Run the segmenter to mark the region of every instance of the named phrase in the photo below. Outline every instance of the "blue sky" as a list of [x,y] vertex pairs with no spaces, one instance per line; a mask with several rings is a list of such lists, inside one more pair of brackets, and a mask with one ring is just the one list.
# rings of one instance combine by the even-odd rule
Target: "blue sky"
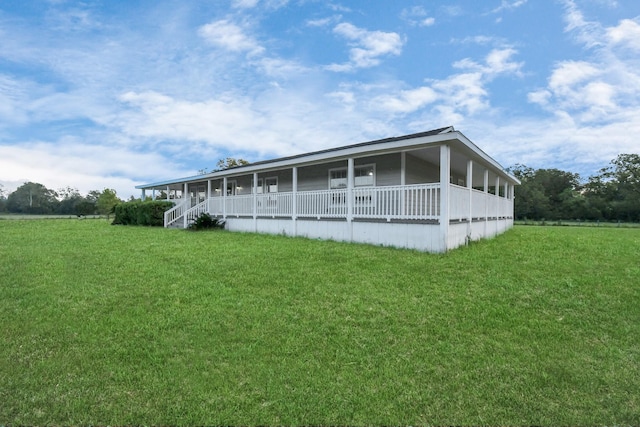
[[26,181],[39,182],[52,189],[72,186],[84,193],[94,189],[115,188],[121,197],[138,196],[135,185],[195,174],[200,170],[214,168],[218,159],[230,156],[255,161],[453,125],[505,167],[519,163],[536,168],[558,168],[589,177],[621,153],[640,153],[640,0],[481,0],[437,1],[335,0],[128,0],[124,1],[0,0],[0,182],[9,192]]

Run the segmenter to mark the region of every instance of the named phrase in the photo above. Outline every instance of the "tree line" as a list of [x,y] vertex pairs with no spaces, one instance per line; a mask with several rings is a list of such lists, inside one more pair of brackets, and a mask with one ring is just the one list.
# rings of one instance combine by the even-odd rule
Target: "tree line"
[[640,154],[621,154],[596,174],[583,181],[578,174],[555,169],[533,169],[523,165],[516,165],[508,170],[521,181],[521,185],[515,187],[515,220],[574,220],[640,222]]
[[43,214],[76,215],[80,216],[97,214],[108,215],[113,211],[115,205],[124,201],[119,199],[115,190],[106,188],[101,191],[97,190],[89,191],[84,197],[76,188],[68,187],[57,190],[49,189],[40,183],[26,182],[8,195],[0,183],[0,212],[5,212],[21,214]]
[[[596,174],[583,181],[578,174],[557,169],[535,169],[519,164],[507,169],[521,181],[521,185],[515,187],[515,220],[575,220],[640,222],[640,154],[621,154]],[[42,184],[27,182],[11,193],[7,195],[0,184],[0,212],[31,214],[54,214],[77,215],[108,214],[112,212],[115,205],[121,202],[114,189],[94,190],[83,196],[74,188],[69,187],[55,191],[48,189]],[[217,165],[219,170],[248,163],[241,159],[223,159]]]

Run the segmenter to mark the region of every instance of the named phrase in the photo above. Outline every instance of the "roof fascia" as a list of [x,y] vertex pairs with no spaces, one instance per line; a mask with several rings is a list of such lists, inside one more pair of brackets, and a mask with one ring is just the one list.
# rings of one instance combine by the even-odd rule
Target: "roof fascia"
[[460,132],[453,129],[436,135],[418,136],[370,144],[365,144],[308,154],[297,157],[245,165],[201,175],[136,186],[137,189],[151,189],[171,185],[198,182],[214,179],[221,179],[227,177],[240,176],[260,172],[266,172],[295,167],[301,167],[324,163],[330,160],[334,161],[345,160],[349,158],[383,154],[387,153],[407,151],[439,145],[449,142],[455,143],[457,141],[465,146],[493,168],[515,183],[520,184],[519,180],[508,172],[497,162],[483,151]]
[[459,131],[455,131],[458,135],[458,139],[462,142],[476,154],[503,174],[509,179],[515,183],[519,185],[521,184],[520,180],[508,172],[507,172],[505,168],[481,149],[474,143],[466,137],[463,133]]
[[451,140],[455,132],[449,132],[441,134],[425,136],[421,136],[378,143],[353,146],[306,155],[290,159],[275,160],[265,163],[245,165],[201,175],[136,186],[137,189],[149,189],[162,186],[192,182],[198,182],[211,179],[220,179],[227,177],[246,175],[258,172],[265,172],[295,167],[301,167],[324,163],[330,160],[340,160],[368,155],[382,154],[392,152],[406,151],[410,149],[417,149],[438,144]]

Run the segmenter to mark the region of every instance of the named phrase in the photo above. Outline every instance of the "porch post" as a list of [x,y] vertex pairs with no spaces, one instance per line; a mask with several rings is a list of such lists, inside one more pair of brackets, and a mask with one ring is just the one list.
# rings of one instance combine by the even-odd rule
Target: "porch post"
[[188,226],[187,218],[187,214],[186,212],[191,206],[191,201],[190,197],[188,193],[188,183],[186,182],[184,183],[183,200],[184,198],[183,203],[187,203],[189,204],[185,207],[185,211],[183,214],[183,223],[185,230]]
[[[496,221],[498,220],[500,212],[500,201],[499,194],[500,180],[499,176],[496,176],[495,187],[495,200],[494,198],[495,204],[495,217]],[[497,228],[497,223],[496,226]]]
[[489,195],[488,191],[489,187],[489,170],[485,168],[484,175],[484,184],[483,182],[484,188],[485,209],[484,216],[484,237],[486,237],[488,232],[488,219],[489,199]]
[[210,205],[210,199],[212,196],[212,184],[210,179],[208,179],[207,182],[206,204],[206,212],[209,214],[211,214]]
[[226,175],[223,179],[222,192],[222,205],[223,219],[227,220],[226,219],[227,215],[226,210],[227,190],[227,178]]
[[506,182],[504,184],[504,200],[501,204],[503,207],[503,211],[502,213],[505,218],[509,216],[508,214],[507,205],[508,196],[509,184],[510,183]]
[[470,158],[467,163],[467,180],[466,184],[468,188],[469,206],[468,215],[467,238],[470,239],[471,237],[471,228],[473,216],[473,162]]
[[144,201],[146,196],[145,195],[145,189],[142,189],[141,192],[141,201]]
[[170,200],[170,187],[171,186],[167,185],[166,195],[166,199],[169,200]]
[[[253,195],[252,202],[253,219],[254,225],[254,231],[257,232],[257,185],[258,173],[254,171],[253,176],[253,186],[252,191]],[[265,188],[263,185],[263,189]]]
[[293,231],[293,235],[297,237],[297,212],[298,208],[297,205],[298,175],[298,171],[297,167],[293,167],[292,170],[292,209]]
[[401,191],[401,215],[403,218],[406,213],[405,196],[406,176],[406,152],[402,150],[401,155],[401,172],[400,183],[402,188]]
[[353,198],[354,176],[354,159],[349,157],[348,162],[347,173],[348,171],[347,180],[347,219],[349,231],[350,241],[354,240],[353,239],[353,229],[352,225],[353,215]]
[[[152,191],[152,200],[154,200],[155,202],[156,198],[156,190],[155,187]],[[143,197],[145,196],[143,193]],[[143,199],[144,201],[144,198]]]
[[440,233],[441,251],[445,253],[448,249],[449,215],[450,170],[450,158],[451,154],[449,145],[441,145],[440,148],[440,211]]

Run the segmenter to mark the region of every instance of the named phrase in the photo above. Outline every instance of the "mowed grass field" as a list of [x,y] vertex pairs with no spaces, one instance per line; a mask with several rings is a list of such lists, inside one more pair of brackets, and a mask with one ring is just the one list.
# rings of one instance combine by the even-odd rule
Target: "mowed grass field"
[[517,227],[501,236],[440,255],[372,246],[263,235],[112,226],[105,220],[0,221],[0,424],[21,425],[152,425],[480,425],[640,425],[640,229],[557,227]]

